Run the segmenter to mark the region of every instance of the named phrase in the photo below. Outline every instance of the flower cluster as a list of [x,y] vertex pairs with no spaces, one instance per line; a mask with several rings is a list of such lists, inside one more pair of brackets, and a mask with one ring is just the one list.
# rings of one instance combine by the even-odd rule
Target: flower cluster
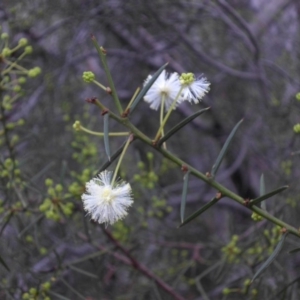
[[[166,110],[169,110],[173,102],[176,100],[176,103],[174,108],[183,101],[187,101],[191,102],[198,103],[209,90],[210,83],[208,82],[206,78],[202,76],[197,79],[193,73],[184,73],[179,76],[177,72],[169,74],[164,70],[162,72],[153,84],[144,97],[144,100],[150,104],[150,108],[157,110],[161,104],[165,105]],[[145,79],[144,85],[146,85],[152,77],[150,74],[146,80]]]
[[[121,181],[115,184],[111,172],[105,170],[96,177],[86,183],[86,192],[81,196],[85,211],[90,215],[93,220],[99,223],[112,224],[126,216],[128,207],[132,205],[133,201],[131,188],[129,183]],[[180,103],[186,100],[190,102],[198,103],[201,99],[209,90],[210,83],[204,77],[196,78],[193,73],[184,73],[180,76],[176,73],[168,74],[164,69],[144,96],[144,100],[150,104],[150,108],[156,110],[161,106],[161,126],[157,135],[163,134],[163,127],[172,110]],[[83,72],[83,80],[86,82],[93,82],[96,76],[91,72]],[[77,120],[73,126],[76,131],[82,130],[80,122]],[[169,111],[164,120],[162,119],[163,113],[163,108]],[[143,85],[146,85],[151,80],[152,76],[150,74]]]

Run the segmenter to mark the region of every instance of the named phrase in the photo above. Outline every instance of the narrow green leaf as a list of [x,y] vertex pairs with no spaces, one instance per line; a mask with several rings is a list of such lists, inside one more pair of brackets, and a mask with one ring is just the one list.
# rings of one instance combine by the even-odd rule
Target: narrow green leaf
[[179,228],[185,225],[194,219],[198,216],[200,215],[212,206],[217,202],[218,202],[219,198],[218,197],[214,197],[211,201],[206,204],[201,208],[187,218],[184,222],[179,225]]
[[295,253],[300,251],[300,246],[299,248],[295,248],[295,249],[289,251],[288,253],[291,254]]
[[288,186],[285,186],[281,187],[275,190],[264,195],[254,199],[250,201],[250,205],[256,205],[264,200],[269,198],[287,189],[288,188],[290,187]]
[[229,145],[237,130],[243,121],[243,119],[242,118],[236,125],[231,132],[224,145],[220,152],[214,165],[213,165],[211,173],[211,174],[213,178],[216,174],[226,153],[228,149]]
[[190,171],[187,171],[183,178],[184,181],[182,193],[182,197],[180,209],[181,223],[183,223],[184,219],[185,210],[187,194],[188,182]]
[[[260,196],[264,196],[263,195],[267,193],[264,191],[266,191],[264,178],[264,174],[262,174],[260,178]],[[266,203],[267,202],[263,201],[261,203],[261,208],[264,210],[266,210]]]
[[124,111],[123,110],[120,101],[118,97],[114,83],[108,66],[106,58],[106,50],[102,47],[100,47],[95,37],[93,35],[92,37],[92,41],[101,59],[104,69],[106,75],[109,83],[109,87],[110,87],[112,92],[112,96],[114,100],[114,102],[120,114]]
[[70,265],[69,268],[79,273],[92,278],[96,279],[100,278],[98,276],[94,274],[87,271],[81,269],[72,265]]
[[127,142],[127,138],[126,140],[122,145],[110,158],[110,160],[106,161],[100,168],[98,172],[99,173],[108,168],[121,153],[122,153],[123,149],[125,146]]
[[287,236],[288,232],[287,232],[283,234],[280,241],[279,242],[273,252],[270,256],[261,266],[258,270],[253,277],[251,281],[252,282],[270,265],[275,259],[280,252],[284,244],[284,242]]
[[133,103],[132,104],[130,108],[130,113],[132,113],[136,107],[139,102],[140,102],[152,85],[156,80],[162,72],[166,67],[169,64],[167,63],[166,63],[153,75],[149,81],[143,88],[137,96]]
[[111,158],[110,152],[109,139],[109,116],[110,115],[106,114],[104,116],[104,142],[106,154],[108,158],[109,162]]
[[172,128],[169,132],[160,139],[158,143],[158,146],[160,146],[173,135],[179,130],[187,124],[189,123],[198,116],[205,112],[206,111],[210,109],[210,107],[200,110],[192,115],[186,118],[178,124]]
[[10,271],[9,267],[8,266],[5,262],[3,258],[0,256],[0,263],[8,270],[6,271]]

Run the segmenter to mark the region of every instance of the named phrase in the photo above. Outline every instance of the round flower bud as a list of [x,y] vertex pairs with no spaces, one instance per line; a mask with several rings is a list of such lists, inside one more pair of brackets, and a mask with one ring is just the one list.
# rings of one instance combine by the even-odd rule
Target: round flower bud
[[19,85],[20,84],[24,84],[26,82],[26,78],[24,77],[20,77],[18,80]]
[[6,33],[2,33],[1,35],[1,39],[4,40],[8,39],[9,35]]
[[34,51],[33,50],[32,46],[26,46],[24,50],[24,51],[26,54],[30,54]]
[[83,72],[82,79],[83,77],[84,82],[89,83],[93,82],[94,79],[95,81],[95,76],[93,72],[89,71],[85,71],[87,72]]
[[25,38],[21,38],[18,43],[20,46],[26,46],[28,44],[28,40]]
[[4,47],[2,51],[2,55],[5,57],[9,57],[11,54],[11,50],[9,48],[5,47]]

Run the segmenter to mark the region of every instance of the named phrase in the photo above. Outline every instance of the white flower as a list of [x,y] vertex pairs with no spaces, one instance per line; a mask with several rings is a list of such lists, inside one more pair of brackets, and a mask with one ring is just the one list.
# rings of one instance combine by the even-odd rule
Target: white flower
[[210,84],[205,77],[201,77],[197,79],[195,77],[193,73],[183,73],[180,77],[180,81],[181,85],[183,88],[181,96],[181,101],[187,100],[190,102],[198,103],[209,90],[210,88],[209,89]]
[[90,215],[92,220],[99,222],[99,223],[112,224],[126,216],[128,207],[132,205],[133,201],[132,196],[132,191],[129,183],[126,183],[121,181],[113,187],[111,183],[112,172],[107,171],[105,170],[96,177],[92,179],[86,183],[86,192],[82,195],[82,199],[85,211]]
[[[160,106],[164,97],[165,109],[168,110],[180,91],[180,86],[179,77],[177,73],[173,73],[169,74],[164,70],[162,72],[150,88],[144,97],[145,102],[151,103],[150,108],[157,110]],[[152,77],[150,74],[146,80],[145,79],[144,85],[146,85]]]

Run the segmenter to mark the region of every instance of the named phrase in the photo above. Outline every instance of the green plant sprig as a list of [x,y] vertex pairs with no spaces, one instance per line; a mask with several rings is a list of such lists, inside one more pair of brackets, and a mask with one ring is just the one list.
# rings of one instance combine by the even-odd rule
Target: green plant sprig
[[[222,197],[227,197],[233,200],[241,205],[246,206],[250,210],[261,216],[263,218],[268,220],[274,224],[286,229],[286,231],[296,236],[300,237],[300,233],[298,229],[277,218],[266,211],[256,206],[247,205],[247,200],[236,194],[209,176],[204,174],[188,164],[167,150],[161,147],[156,147],[152,140],[131,123],[129,119],[120,117],[108,110],[109,117],[128,128],[132,133],[134,137],[144,142],[167,158],[179,166],[186,166],[189,170],[191,174],[203,181],[221,193]],[[106,109],[97,99],[95,104],[102,109]]]

